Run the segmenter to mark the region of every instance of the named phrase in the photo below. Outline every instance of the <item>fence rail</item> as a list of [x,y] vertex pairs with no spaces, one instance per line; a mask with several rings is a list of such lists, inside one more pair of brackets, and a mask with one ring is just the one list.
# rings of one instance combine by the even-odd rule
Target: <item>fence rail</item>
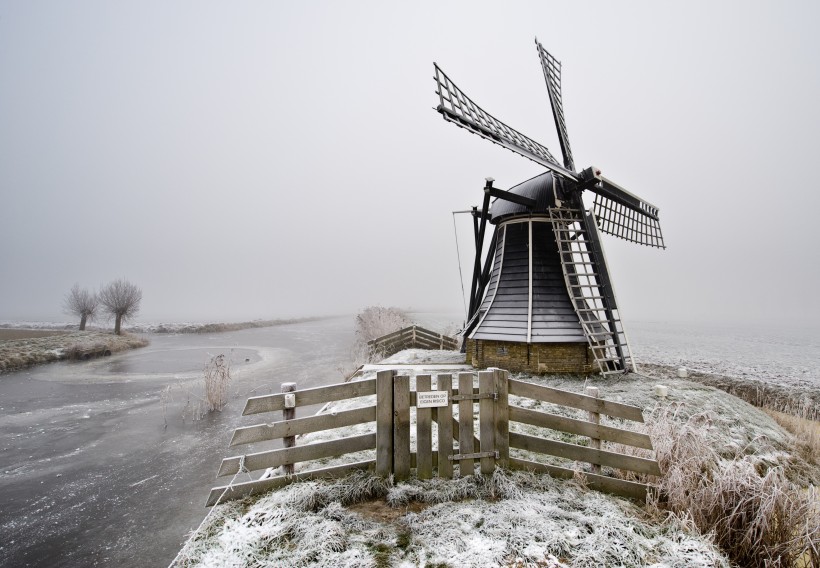
[[[216,477],[292,465],[298,463],[376,449],[376,433],[343,437],[328,441],[276,449],[226,458],[221,463]],[[376,406],[371,404],[349,410],[254,425],[235,429],[229,446],[234,446],[280,439],[286,440],[302,434],[365,424],[376,420]],[[354,382],[249,398],[243,411],[243,415],[292,409],[299,407],[362,397],[376,394],[376,379],[370,379]],[[299,473],[265,477],[255,480],[212,488],[206,506],[211,506],[218,502],[263,493],[271,489],[281,487],[294,480],[327,477],[337,477],[355,470],[376,468],[374,459],[339,466],[327,467]]]
[[[619,427],[600,424],[600,414],[628,421],[643,423],[641,408],[599,398],[595,388],[588,388],[589,395],[575,393],[510,378],[508,371],[496,370],[437,375],[417,374],[415,389],[411,389],[410,377],[392,370],[380,371],[373,379],[251,398],[246,404],[243,415],[283,410],[284,417],[295,407],[375,395],[376,403],[365,401],[361,407],[237,428],[229,445],[233,446],[282,438],[293,446],[225,458],[219,468],[218,477],[282,466],[286,474],[213,488],[208,499],[208,507],[219,501],[257,494],[299,479],[340,476],[355,470],[370,469],[382,476],[393,475],[397,482],[408,478],[414,468],[419,479],[472,475],[477,469],[489,475],[496,467],[526,469],[568,479],[582,474],[590,488],[641,500],[646,498],[647,485],[601,474],[601,466],[656,476],[661,475],[657,460],[628,455],[601,447],[605,441],[652,451],[650,436]],[[295,435],[360,425],[375,422],[376,430],[331,440],[295,446]],[[292,474],[293,464],[364,451],[374,449],[376,458]],[[510,401],[510,396],[540,401],[588,412],[586,420],[524,407]],[[537,454],[590,464],[590,471],[542,462]],[[580,437],[577,443],[557,440],[536,429],[545,429]],[[412,408],[415,412],[416,450],[411,452]]]
[[458,346],[457,339],[414,325],[369,341],[368,345],[372,350],[385,356],[389,356],[404,349],[416,348],[436,350],[456,350]]

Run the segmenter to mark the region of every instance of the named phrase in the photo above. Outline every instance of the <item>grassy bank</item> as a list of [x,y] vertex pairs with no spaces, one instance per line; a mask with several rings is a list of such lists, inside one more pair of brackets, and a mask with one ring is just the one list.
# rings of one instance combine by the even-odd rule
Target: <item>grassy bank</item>
[[[788,385],[752,378],[741,378],[696,371],[689,369],[687,375],[689,380],[713,387],[733,395],[757,407],[775,411],[811,421],[820,421],[820,388],[812,385]],[[677,368],[665,365],[641,364],[640,368],[641,372],[653,378],[666,380],[677,375]]]
[[98,356],[110,355],[114,353],[147,345],[148,340],[131,334],[115,335],[109,332],[90,331],[64,332],[46,332],[42,330],[16,330],[4,330],[3,338],[12,335],[13,339],[0,339],[0,372],[10,371],[38,364],[70,359],[85,359]]

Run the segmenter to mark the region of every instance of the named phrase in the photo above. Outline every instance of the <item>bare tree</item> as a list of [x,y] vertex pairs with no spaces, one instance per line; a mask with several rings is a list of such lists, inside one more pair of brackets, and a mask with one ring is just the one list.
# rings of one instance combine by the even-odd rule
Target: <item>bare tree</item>
[[94,293],[82,288],[76,282],[64,299],[63,305],[65,313],[80,317],[79,331],[85,330],[87,322],[95,319],[98,306],[98,298]]
[[142,296],[142,290],[135,285],[123,279],[118,279],[102,287],[98,294],[99,301],[104,311],[110,316],[115,318],[115,334],[121,335],[121,323],[135,317],[138,313]]

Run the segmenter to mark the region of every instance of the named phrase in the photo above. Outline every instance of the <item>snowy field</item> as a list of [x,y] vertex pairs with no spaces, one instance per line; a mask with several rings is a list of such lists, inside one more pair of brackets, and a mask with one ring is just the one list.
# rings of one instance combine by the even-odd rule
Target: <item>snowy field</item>
[[702,372],[739,378],[760,380],[766,383],[820,390],[820,326],[770,324],[720,324],[665,322],[631,322],[626,326],[632,348],[638,362],[675,366],[685,366]]

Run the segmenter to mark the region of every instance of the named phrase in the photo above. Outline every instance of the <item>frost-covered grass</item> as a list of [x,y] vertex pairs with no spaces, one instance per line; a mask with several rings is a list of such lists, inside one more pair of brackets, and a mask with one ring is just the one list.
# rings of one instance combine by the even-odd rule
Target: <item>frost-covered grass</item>
[[125,350],[144,346],[149,343],[146,339],[128,334],[118,336],[110,333],[91,331],[77,332],[53,335],[45,337],[32,337],[24,339],[0,340],[0,372],[12,370],[38,364],[73,358],[82,358],[87,355],[96,355],[109,354]]
[[[582,476],[574,481],[554,480],[548,476],[497,470],[493,475],[421,481],[414,479],[397,484],[361,472],[341,480],[299,482],[259,498],[217,505],[179,553],[177,566],[505,566],[729,566],[731,560],[747,565],[789,565],[779,560],[800,557],[816,561],[819,528],[816,490],[806,484],[820,479],[817,467],[801,459],[793,437],[759,409],[721,391],[695,382],[669,377],[663,381],[670,393],[664,400],[653,395],[656,380],[636,374],[611,378],[519,375],[515,378],[580,393],[589,385],[598,386],[604,398],[642,407],[664,475],[662,479],[643,479],[659,486],[646,506],[584,489]],[[415,366],[401,371],[412,378],[433,363],[454,363],[445,354],[412,351],[391,356],[388,363]],[[299,445],[374,431],[373,423],[335,431],[316,432],[299,438]],[[512,396],[511,404],[583,419],[586,412]],[[510,429],[585,445],[584,438],[512,422]],[[373,458],[374,451],[298,464],[302,470]],[[375,403],[374,395],[330,404],[326,413]],[[519,457],[584,470],[586,465],[519,451]],[[638,431],[642,425],[602,416],[603,423]],[[641,453],[604,442],[604,449]],[[624,473],[604,468],[604,474],[630,477]],[[360,379],[372,377],[376,371],[366,371]]]
[[[479,567],[502,566],[633,566],[728,567],[728,563],[706,539],[674,527],[650,523],[636,505],[543,476],[498,470],[491,476],[472,476],[455,480],[413,480],[397,485],[362,472],[340,480],[297,483],[256,500],[219,505],[181,551],[175,564],[180,567],[309,566],[346,567],[414,566]],[[403,513],[390,520],[372,513],[379,508],[354,505],[376,501]]]
[[[688,370],[689,380],[723,390],[757,407],[769,409],[814,421],[820,421],[820,384],[816,379],[812,381],[777,381],[751,376],[730,376],[701,371]],[[665,380],[675,375],[677,367],[661,365],[643,364],[640,371],[649,376]]]

